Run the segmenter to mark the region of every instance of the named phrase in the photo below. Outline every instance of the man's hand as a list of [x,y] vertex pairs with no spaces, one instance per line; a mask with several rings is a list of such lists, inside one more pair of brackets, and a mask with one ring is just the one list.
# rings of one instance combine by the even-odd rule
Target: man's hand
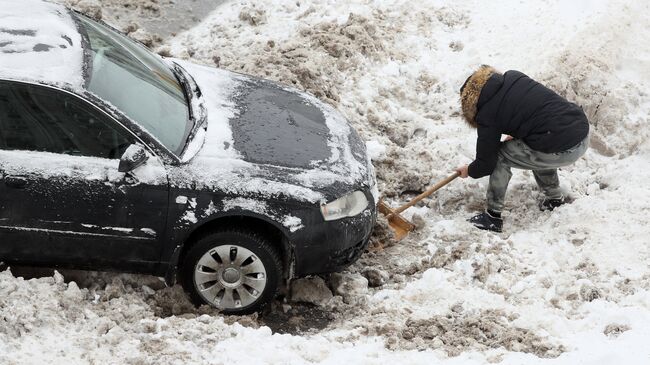
[[504,142],[506,142],[515,139],[512,136],[508,135],[507,134],[503,141]]
[[468,165],[464,165],[459,167],[455,170],[460,174],[461,179],[462,178],[466,178],[469,176],[468,173]]

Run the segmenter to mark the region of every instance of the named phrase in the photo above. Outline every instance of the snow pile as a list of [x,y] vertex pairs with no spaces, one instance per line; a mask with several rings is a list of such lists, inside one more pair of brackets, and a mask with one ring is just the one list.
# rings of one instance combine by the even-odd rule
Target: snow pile
[[[82,69],[83,55],[81,45],[81,38],[77,31],[76,26],[68,11],[62,6],[44,2],[40,0],[6,0],[0,8],[0,77],[20,80],[24,79],[80,87],[84,84]],[[30,14],[31,22],[25,22],[25,14]]]
[[119,29],[131,37],[148,46],[153,46],[159,43],[163,39],[156,33],[143,29],[140,23],[143,19],[157,18],[160,14],[160,5],[158,0],[119,0],[111,1],[89,0],[52,0],[54,1],[63,4],[96,20],[100,20],[106,22]]
[[371,140],[373,141],[368,141],[366,144],[367,151],[370,158],[374,161],[380,161],[385,157],[386,153],[386,146],[375,140]]
[[[296,334],[271,334],[266,317],[223,318],[208,309],[192,309],[178,288],[160,289],[139,279],[127,282],[121,277],[80,289],[56,277],[24,281],[5,272],[0,279],[0,307],[8,323],[0,331],[1,362],[27,362],[44,356],[67,356],[68,362],[112,362],[115,356],[134,362],[266,363],[469,364],[499,363],[506,364],[644,364],[650,355],[646,340],[650,335],[650,231],[646,218],[650,212],[649,172],[644,168],[650,161],[648,88],[650,84],[648,3],[617,0],[575,1],[546,0],[533,3],[462,1],[278,1],[263,3],[244,0],[225,3],[196,28],[165,43],[160,52],[271,78],[312,92],[320,98],[337,104],[381,158],[375,160],[381,189],[394,205],[473,158],[475,135],[459,117],[458,89],[471,70],[483,62],[502,70],[518,69],[542,81],[581,105],[592,120],[592,149],[577,163],[560,171],[561,180],[574,202],[553,212],[539,212],[531,173],[515,171],[507,199],[505,233],[497,235],[472,229],[464,219],[483,208],[486,180],[456,180],[424,205],[406,212],[423,227],[400,244],[390,243],[385,227],[377,231],[372,241],[384,247],[365,254],[349,271],[352,278],[368,277],[368,289],[354,285],[318,302],[332,317],[327,328]],[[288,323],[306,321],[297,304],[283,305],[273,311],[286,314]]]
[[[613,19],[626,20],[615,23],[597,23],[589,26],[579,32],[565,50],[552,60],[548,70],[543,73],[543,79],[552,87],[568,98],[583,106],[592,124],[591,147],[604,156],[617,156],[622,158],[639,152],[641,147],[649,138],[647,109],[649,101],[648,92],[650,77],[650,62],[641,55],[648,54],[649,48],[647,42],[640,39],[646,32],[645,15],[650,9],[649,4],[640,4],[632,8],[625,5],[611,8],[607,16]],[[601,35],[593,38],[594,33]]]

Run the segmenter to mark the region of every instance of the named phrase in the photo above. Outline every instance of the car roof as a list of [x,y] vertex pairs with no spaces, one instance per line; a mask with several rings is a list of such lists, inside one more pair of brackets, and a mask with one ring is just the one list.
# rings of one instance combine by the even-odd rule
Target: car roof
[[84,85],[83,63],[84,57],[84,48],[82,44],[82,37],[78,30],[77,25],[71,11],[63,6],[42,0],[3,0],[0,9],[0,79],[6,79],[42,83],[75,89],[82,89]]

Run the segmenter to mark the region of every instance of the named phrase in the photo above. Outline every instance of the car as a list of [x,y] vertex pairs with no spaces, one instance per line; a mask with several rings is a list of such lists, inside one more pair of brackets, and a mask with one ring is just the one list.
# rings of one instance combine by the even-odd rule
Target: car
[[5,0],[0,11],[0,260],[8,264],[141,273],[161,276],[169,286],[179,281],[195,303],[212,305],[227,314],[244,314],[260,310],[273,300],[284,283],[293,278],[338,271],[354,262],[366,248],[376,219],[377,188],[375,174],[362,139],[338,110],[308,94],[274,82],[182,60],[161,57],[107,25],[59,5],[39,0]]

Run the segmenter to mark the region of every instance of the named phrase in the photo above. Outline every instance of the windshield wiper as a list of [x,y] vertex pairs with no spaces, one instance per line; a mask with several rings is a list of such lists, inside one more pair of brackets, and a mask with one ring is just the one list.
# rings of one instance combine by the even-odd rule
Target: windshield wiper
[[180,85],[188,105],[189,115],[189,119],[195,122],[194,117],[194,112],[192,107],[192,103],[193,97],[191,87],[187,78],[183,71],[178,64],[174,63],[171,69],[172,73],[175,75]]
[[202,101],[202,92],[190,74],[175,62],[172,61],[172,71],[178,80],[188,103],[189,118],[193,123],[192,129],[191,129],[185,142],[185,146],[180,155],[182,157],[190,143],[201,128],[206,128],[207,117],[205,108]]

